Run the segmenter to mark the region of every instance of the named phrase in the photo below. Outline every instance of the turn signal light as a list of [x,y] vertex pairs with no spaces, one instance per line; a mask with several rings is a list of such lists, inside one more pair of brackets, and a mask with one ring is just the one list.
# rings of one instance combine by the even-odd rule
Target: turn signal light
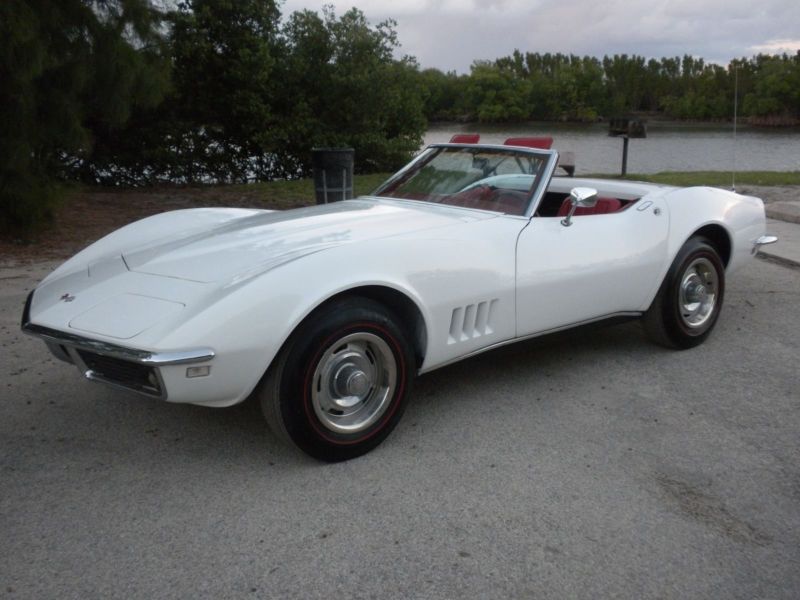
[[189,378],[205,377],[210,375],[211,366],[206,365],[204,366],[198,366],[188,367],[186,370],[186,377]]

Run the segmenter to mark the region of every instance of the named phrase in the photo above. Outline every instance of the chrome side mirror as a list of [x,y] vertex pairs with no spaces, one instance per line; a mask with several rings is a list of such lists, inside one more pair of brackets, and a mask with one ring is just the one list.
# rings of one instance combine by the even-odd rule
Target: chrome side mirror
[[598,198],[598,191],[593,188],[577,187],[572,189],[569,196],[571,205],[569,213],[565,218],[561,220],[561,224],[568,227],[572,224],[571,220],[577,207],[592,207],[596,205]]

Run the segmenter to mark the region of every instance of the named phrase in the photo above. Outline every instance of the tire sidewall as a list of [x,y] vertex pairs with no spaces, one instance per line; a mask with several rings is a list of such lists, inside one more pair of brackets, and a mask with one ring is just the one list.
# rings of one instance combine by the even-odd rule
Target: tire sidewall
[[[386,438],[400,419],[411,391],[414,372],[413,352],[394,315],[379,304],[366,300],[338,303],[314,316],[298,330],[292,341],[280,382],[280,413],[287,432],[294,443],[307,453],[319,459],[333,462],[361,455],[378,445]],[[394,391],[387,407],[378,420],[363,431],[351,434],[334,432],[323,424],[315,413],[311,396],[311,380],[317,364],[328,348],[344,336],[358,332],[366,332],[377,336],[386,342],[396,361],[397,379]]]
[[[709,336],[715,325],[723,305],[725,289],[725,269],[719,256],[712,246],[703,238],[692,238],[684,245],[673,263],[667,280],[668,284],[663,302],[663,317],[669,334],[672,339],[679,347],[688,348],[695,346],[701,343]],[[698,258],[706,258],[716,269],[718,282],[714,310],[708,321],[702,329],[690,328],[683,319],[681,314],[680,291],[683,275],[690,264]]]

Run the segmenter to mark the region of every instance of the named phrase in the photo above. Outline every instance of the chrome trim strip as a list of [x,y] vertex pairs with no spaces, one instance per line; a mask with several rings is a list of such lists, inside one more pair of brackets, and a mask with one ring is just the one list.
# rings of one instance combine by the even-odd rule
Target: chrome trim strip
[[542,199],[546,193],[554,173],[557,167],[559,155],[557,151],[549,151],[551,154],[543,169],[540,177],[537,183],[538,186],[533,196],[529,201],[528,208],[524,216],[529,219],[534,215]]
[[[510,153],[518,152],[547,158],[541,172],[535,176],[537,188],[528,201],[527,209],[524,215],[505,215],[519,217],[529,220],[537,208],[539,203],[546,192],[558,164],[559,153],[555,150],[497,144],[434,143],[427,146],[408,164],[379,185],[377,189],[366,195],[382,200],[388,199],[375,193],[382,188],[411,169],[418,161],[422,160],[428,151],[437,148],[474,148],[478,147],[487,149],[504,151]],[[503,215],[503,212],[464,207],[458,207],[454,205],[442,205],[452,208],[460,208],[468,210],[478,210]],[[412,201],[404,198],[389,198],[393,200]]]
[[533,216],[546,192],[558,165],[559,153],[553,149],[544,149],[515,146],[510,146],[503,144],[462,144],[441,143],[429,145],[427,148],[440,147],[465,147],[469,148],[478,146],[496,150],[501,150],[524,153],[539,156],[546,155],[547,159],[540,173],[536,177],[535,181],[537,188],[529,200],[526,212],[521,216],[528,220]]
[[210,348],[200,348],[169,352],[156,352],[126,347],[106,342],[91,339],[34,324],[29,322],[23,323],[22,330],[26,333],[50,342],[87,350],[95,353],[138,363],[143,365],[157,367],[171,365],[184,364],[209,361],[215,357],[215,352]]
[[639,318],[643,313],[639,311],[623,311],[585,320],[519,337],[516,337],[493,344],[476,350],[464,355],[454,358],[433,367],[419,370],[417,375],[421,375],[483,353],[492,350],[514,343],[523,341],[574,328],[609,319],[618,318]]

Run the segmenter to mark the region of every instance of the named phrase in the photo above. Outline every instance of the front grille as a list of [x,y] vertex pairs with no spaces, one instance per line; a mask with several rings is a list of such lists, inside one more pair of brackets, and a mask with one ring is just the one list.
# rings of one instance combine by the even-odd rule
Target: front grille
[[161,397],[163,392],[157,372],[155,368],[116,358],[77,349],[81,359],[89,370],[88,377],[101,380],[156,397]]

